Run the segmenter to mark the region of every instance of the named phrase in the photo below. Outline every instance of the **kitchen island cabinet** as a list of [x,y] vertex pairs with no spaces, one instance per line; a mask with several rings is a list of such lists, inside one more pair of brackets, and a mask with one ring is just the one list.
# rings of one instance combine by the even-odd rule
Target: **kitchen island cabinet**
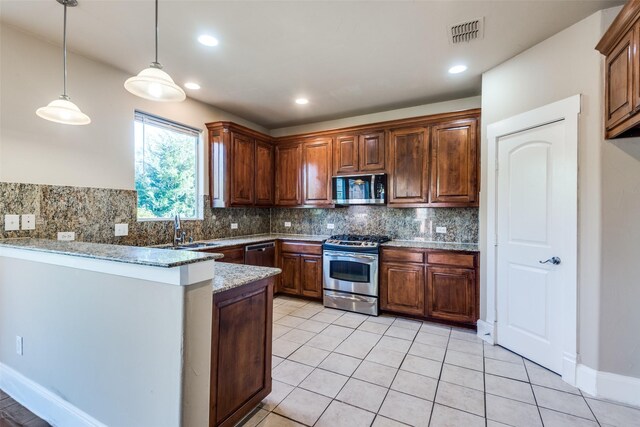
[[271,392],[271,356],[274,277],[270,275],[279,273],[280,269],[251,266],[240,266],[224,263],[216,263],[216,274],[214,281],[211,347],[211,370],[210,417],[209,426],[233,426],[245,416]]

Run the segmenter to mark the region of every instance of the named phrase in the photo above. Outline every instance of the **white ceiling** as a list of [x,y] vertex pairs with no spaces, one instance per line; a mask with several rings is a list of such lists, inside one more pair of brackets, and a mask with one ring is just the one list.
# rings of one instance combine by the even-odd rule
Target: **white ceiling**
[[[179,85],[196,80],[203,88],[198,91],[187,90],[188,95],[269,128],[274,128],[410,106],[480,94],[483,72],[602,8],[622,4],[619,0],[529,1],[266,1],[214,1],[160,0],[160,62]],[[79,0],[79,6],[69,10],[68,44],[70,49],[135,74],[153,61],[154,0]],[[1,0],[1,20],[61,44],[62,7],[54,0]],[[447,26],[479,17],[485,17],[485,39],[462,45],[450,45],[447,39]],[[208,48],[196,42],[197,36],[204,32],[217,36],[220,46]],[[466,63],[470,69],[461,75],[448,75],[447,68],[458,63]],[[309,105],[299,106],[292,102],[301,95],[310,98]]]

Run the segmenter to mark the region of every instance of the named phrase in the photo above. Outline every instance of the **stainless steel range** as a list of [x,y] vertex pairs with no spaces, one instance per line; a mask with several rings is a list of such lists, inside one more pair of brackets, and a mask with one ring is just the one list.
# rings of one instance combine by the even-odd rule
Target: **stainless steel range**
[[378,284],[379,245],[391,239],[386,236],[335,235],[326,240],[323,245],[323,270],[324,306],[334,308],[372,315],[378,315],[379,311],[378,297],[379,293]]

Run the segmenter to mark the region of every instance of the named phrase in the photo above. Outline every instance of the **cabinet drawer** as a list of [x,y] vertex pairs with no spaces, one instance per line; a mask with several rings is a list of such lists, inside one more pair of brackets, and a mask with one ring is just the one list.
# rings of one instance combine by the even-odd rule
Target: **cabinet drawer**
[[428,252],[427,255],[427,264],[438,264],[456,266],[471,268],[475,267],[475,256],[471,254],[463,254],[447,252]]
[[319,244],[315,244],[304,242],[281,242],[281,251],[284,252],[303,254],[322,255],[322,246]]
[[228,248],[215,250],[216,253],[224,254],[224,257],[218,261],[229,263],[244,264],[244,247],[237,247],[235,248]]
[[382,252],[382,261],[398,262],[424,263],[424,252],[415,250],[401,249],[391,249],[385,248]]

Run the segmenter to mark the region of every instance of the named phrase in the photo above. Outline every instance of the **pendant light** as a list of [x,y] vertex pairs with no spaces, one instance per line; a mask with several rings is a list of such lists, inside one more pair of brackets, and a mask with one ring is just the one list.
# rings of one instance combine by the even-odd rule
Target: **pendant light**
[[67,16],[67,7],[74,7],[78,5],[77,0],[56,0],[64,6],[63,46],[64,75],[63,92],[59,99],[53,101],[46,106],[38,109],[36,113],[40,118],[59,123],[73,125],[84,125],[88,124],[92,121],[88,116],[81,112],[79,108],[71,101],[67,95],[67,59],[66,38]]
[[154,101],[169,102],[185,101],[186,95],[183,89],[174,83],[172,79],[166,72],[162,71],[162,66],[158,61],[158,0],[155,0],[155,61],[147,68],[141,71],[137,76],[127,79],[124,85],[128,91],[137,96]]

